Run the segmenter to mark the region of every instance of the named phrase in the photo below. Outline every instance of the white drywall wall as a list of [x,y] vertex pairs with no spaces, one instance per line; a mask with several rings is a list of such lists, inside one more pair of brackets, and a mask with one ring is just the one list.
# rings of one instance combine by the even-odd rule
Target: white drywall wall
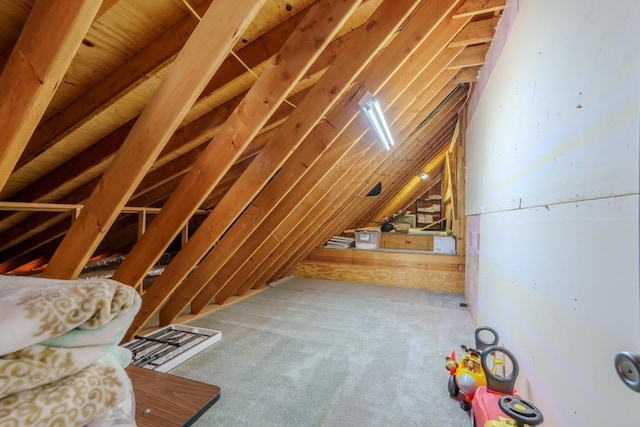
[[639,396],[619,382],[612,363],[617,351],[640,352],[639,204],[640,86],[640,1],[622,0],[612,3],[599,0],[528,0],[519,2],[519,11],[503,48],[470,120],[467,138],[466,215],[479,215],[479,225],[474,226],[479,238],[477,277],[477,297],[477,323],[493,325],[501,334],[502,343],[514,352],[522,366],[518,386],[520,393],[542,408],[548,426],[637,425]]

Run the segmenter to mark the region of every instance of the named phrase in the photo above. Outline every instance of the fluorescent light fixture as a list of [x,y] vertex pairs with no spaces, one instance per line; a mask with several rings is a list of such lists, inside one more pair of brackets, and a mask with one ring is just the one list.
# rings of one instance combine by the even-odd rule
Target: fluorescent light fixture
[[380,141],[386,150],[389,150],[394,145],[394,141],[379,104],[370,92],[367,92],[360,101],[359,104],[366,116]]

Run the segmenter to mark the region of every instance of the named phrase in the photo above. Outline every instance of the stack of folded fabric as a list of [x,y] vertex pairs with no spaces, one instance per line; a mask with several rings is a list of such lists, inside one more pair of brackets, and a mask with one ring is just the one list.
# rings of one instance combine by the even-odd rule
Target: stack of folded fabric
[[124,369],[132,359],[128,349],[118,346],[140,306],[140,297],[133,288],[108,279],[74,280],[69,281],[26,277],[0,276],[0,426],[74,426],[135,425],[133,408],[134,404],[131,383]]

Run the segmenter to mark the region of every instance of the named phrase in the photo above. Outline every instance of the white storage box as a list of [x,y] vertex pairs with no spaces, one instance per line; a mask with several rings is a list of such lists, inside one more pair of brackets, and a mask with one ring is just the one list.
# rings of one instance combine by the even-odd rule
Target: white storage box
[[355,244],[357,249],[368,249],[366,250],[376,249],[379,247],[380,231],[376,230],[355,230]]
[[454,236],[434,236],[434,242],[433,251],[437,253],[456,254],[456,240]]

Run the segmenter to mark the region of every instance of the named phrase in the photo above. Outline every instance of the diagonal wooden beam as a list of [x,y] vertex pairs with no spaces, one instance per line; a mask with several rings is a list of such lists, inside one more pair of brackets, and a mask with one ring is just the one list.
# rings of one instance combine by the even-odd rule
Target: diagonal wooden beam
[[[94,22],[103,16],[110,8],[116,4],[120,0],[102,0],[100,7],[93,19],[93,23]],[[13,39],[12,41],[12,45],[0,52],[0,75],[10,56],[13,49]],[[27,4],[23,3],[22,4],[25,9],[30,8]]]
[[[346,141],[336,142],[336,137],[349,126],[358,114],[357,100],[352,96],[341,101],[328,116],[328,121],[332,126],[321,125],[291,158],[241,217],[227,233],[217,246],[203,261],[187,280],[173,299],[161,311],[161,320],[165,321],[178,315],[182,311],[178,308],[195,284],[209,281],[223,266],[228,259],[242,246],[243,254],[238,257],[243,260],[247,255],[243,252],[261,239],[247,239],[257,229],[264,231],[262,223],[269,214],[270,221],[279,222],[294,208],[299,200],[318,183],[318,179],[352,146]],[[422,43],[429,44],[427,40],[436,26],[453,7],[454,2],[440,3],[439,8],[424,7],[420,9],[384,51],[370,64],[369,71],[359,78],[357,84],[361,91],[368,90],[375,93],[391,80],[407,59]],[[420,52],[425,56],[418,62],[418,70],[432,59],[432,54],[444,48],[445,42],[451,39],[464,23],[460,23],[440,44],[432,44],[433,48]],[[406,72],[399,77],[396,86],[399,93],[417,77],[419,73]],[[212,287],[207,290],[207,295],[200,298],[209,301],[219,289]],[[313,164],[318,160],[319,165]],[[439,34],[431,38],[438,38]]]
[[[156,291],[162,294],[163,300],[152,306],[151,314],[160,307],[187,274],[242,212],[291,154],[302,142],[332,106],[339,100],[368,62],[393,34],[395,30],[419,2],[411,0],[393,3],[387,0],[376,11],[368,22],[356,31],[357,35],[350,41],[349,49],[350,55],[341,55],[312,89],[310,93],[282,127],[276,136],[265,148],[260,155],[209,216],[203,225],[154,285],[166,283]],[[333,125],[332,117],[328,119],[323,126],[328,122]],[[134,326],[142,327],[143,322],[138,326],[135,319]]]
[[[184,45],[197,24],[197,20],[189,15],[164,32],[147,46],[99,82],[94,85],[72,103],[38,127],[34,133],[17,166],[21,167],[49,148],[96,115],[117,101],[153,75],[159,69],[171,62]],[[213,0],[208,0],[197,9],[200,13],[204,13]]]
[[4,186],[48,105],[83,39],[101,5],[100,1],[89,2],[76,0],[61,2],[37,1],[33,8],[0,77],[0,121],[1,136],[0,143],[0,190]]
[[[206,143],[198,146],[179,157],[158,167],[154,163],[154,168],[143,180],[132,197],[137,197],[146,192],[151,191],[165,181],[179,175],[185,175],[192,167],[211,140]],[[271,116],[264,127],[260,132],[241,153],[236,162],[240,162],[249,157],[254,157],[265,145],[272,131],[264,129],[273,126],[277,126],[287,119],[294,108],[283,102]],[[223,121],[215,130],[199,132],[191,136],[186,133],[182,133],[179,138],[185,144],[212,135],[215,141],[215,135],[221,128],[229,115],[225,115],[224,119],[214,119]],[[288,99],[292,104],[296,105],[304,99],[310,89],[305,89],[298,92],[298,84],[289,94]],[[166,152],[167,157],[173,157],[175,152]],[[242,99],[247,94],[243,92]],[[180,130],[173,136],[178,136]],[[205,119],[208,115],[200,117]],[[237,108],[238,103],[234,103]]]
[[[353,173],[360,181],[353,179],[347,184],[341,186],[345,191],[329,194],[319,206],[318,211],[312,211],[295,231],[292,238],[286,240],[271,254],[279,254],[275,256],[269,255],[262,265],[255,269],[254,273],[243,279],[237,293],[241,296],[251,288],[258,288],[282,275],[281,271],[287,271],[316,247],[325,242],[327,238],[344,230],[344,219],[341,219],[341,215],[349,215],[349,211],[341,213],[335,209],[345,197],[351,197],[350,190],[359,187],[361,182],[367,182],[376,175],[371,170],[379,167],[385,155],[380,149],[376,147],[379,152],[370,165],[364,168],[361,174]],[[386,161],[386,165],[400,167],[399,163],[405,163],[401,158],[394,163]],[[316,227],[318,223],[323,224],[322,228]],[[335,202],[330,204],[331,196]],[[342,225],[336,225],[343,221]],[[358,206],[354,203],[353,208]]]
[[505,8],[505,0],[468,0],[460,9],[459,8],[453,18],[462,18],[472,16],[489,12],[499,12]]
[[[108,161],[117,152],[136,119],[132,120],[109,134],[50,173],[13,196],[15,200],[33,201],[53,201],[58,199],[53,194],[58,187],[68,188],[68,183],[88,169],[97,168],[100,163]],[[178,130],[171,138],[164,148],[154,166],[165,163],[164,157],[174,157],[174,152],[187,145],[192,146],[199,141],[206,140],[215,134],[231,112],[235,109],[246,94],[241,94]],[[271,55],[276,53],[275,49],[281,47],[281,39],[291,33],[290,26],[299,22],[303,13],[297,15],[280,24],[257,40],[239,51],[238,55],[250,65],[264,58],[259,55]],[[353,36],[354,31],[331,41],[304,76],[303,80],[313,79],[324,71],[340,54]],[[218,89],[227,82],[246,72],[245,68],[237,69],[238,61],[231,57],[232,63],[227,59],[209,83],[199,99],[206,98],[211,91]],[[8,230],[9,234],[14,234],[14,226],[24,219],[24,215],[0,215],[0,230]],[[82,196],[88,186],[92,192],[96,182],[91,181],[65,198],[67,203],[81,203],[86,196]],[[146,176],[138,190],[149,191],[154,187],[153,176]],[[305,90],[290,96],[290,100],[294,105],[300,102],[309,90]],[[270,124],[280,113],[289,110],[289,105],[283,105],[271,119]],[[0,240],[9,244],[14,237],[6,239],[0,234]],[[359,8],[353,15],[362,13]],[[27,236],[19,235],[23,240]]]
[[[93,117],[125,95],[151,76],[154,71],[172,62],[197,24],[197,20],[192,16],[188,16],[165,32],[141,51],[91,88],[67,107],[37,128],[26,149],[17,167],[19,167]],[[287,37],[306,12],[302,11],[272,29],[261,37],[245,46],[236,53],[247,65],[254,66],[267,60],[281,47],[281,40]],[[134,118],[69,161],[61,168],[76,175],[87,168],[87,163],[96,164],[110,158],[121,145],[136,119]],[[240,76],[248,73],[235,57],[228,56],[199,96],[199,100],[207,98],[214,92]],[[32,201],[62,184],[63,177],[53,179],[49,178],[37,183],[35,190],[28,188],[16,195],[19,199]],[[235,98],[227,102],[227,116],[243,98],[238,96],[237,103],[229,108]],[[212,0],[208,0],[196,10],[203,14]],[[172,147],[169,142],[163,151]],[[191,128],[197,128],[198,123],[194,123]],[[221,106],[214,109],[221,113]],[[195,121],[202,123],[204,119]]]
[[[347,136],[352,142],[348,151],[339,159],[325,156],[318,162],[318,166],[326,167],[327,172],[315,185],[294,204],[288,201],[287,206],[292,204],[292,209],[287,215],[283,210],[279,210],[279,215],[271,216],[261,224],[259,241],[251,240],[237,251],[233,258],[219,270],[217,274],[209,280],[208,285],[192,300],[191,309],[193,314],[198,314],[215,298],[216,304],[222,304],[239,289],[244,280],[275,250],[279,250],[279,244],[286,242],[294,229],[298,232],[302,219],[307,213],[317,207],[317,203],[327,202],[325,195],[332,190],[342,177],[350,172],[361,162],[363,154],[372,149],[377,149],[370,133],[364,142],[360,138],[367,128],[360,124],[361,135],[351,135]],[[297,191],[290,196],[298,196],[301,191]],[[350,130],[345,134],[352,134],[356,129]]]
[[[414,153],[421,150],[420,145],[403,139],[400,145],[394,149],[393,156],[382,149],[377,141],[369,135],[368,143],[363,143],[364,148],[360,148],[359,158],[352,160],[345,157],[342,162],[343,171],[335,171],[339,176],[332,177],[326,176],[321,179],[326,182],[330,177],[326,190],[314,197],[310,194],[308,198],[310,206],[303,208],[295,208],[300,212],[291,214],[286,221],[277,225],[277,229],[268,238],[272,242],[263,244],[260,249],[261,253],[257,253],[248,259],[236,274],[231,274],[227,281],[236,285],[231,289],[237,289],[240,296],[255,284],[266,283],[267,277],[280,267],[278,263],[298,252],[302,242],[318,235],[317,225],[334,216],[335,206],[339,205],[341,201],[350,198],[354,188],[363,187],[363,181],[367,181],[373,170],[378,169],[384,160],[393,157],[405,157],[405,153]],[[234,292],[226,287],[216,298],[216,306],[222,303]],[[407,97],[399,102],[408,103]],[[322,191],[317,186],[313,191]]]
[[[326,0],[317,4],[305,17],[268,68],[262,74],[238,107],[232,114],[215,137],[214,142],[205,149],[158,216],[118,269],[115,279],[135,286],[142,279],[186,221],[216,186],[226,171],[258,133],[298,81],[313,63],[358,5],[359,1],[351,0]],[[147,297],[148,302],[153,298]]]
[[[290,265],[294,265],[312,249],[326,240],[325,235],[329,236],[344,229],[345,221],[339,218],[346,217],[349,221],[348,208],[366,203],[366,198],[362,197],[378,177],[386,175],[391,168],[384,166],[383,161],[388,158],[388,153],[381,150],[376,150],[368,157],[373,157],[368,166],[364,166],[359,173],[349,174],[353,179],[346,177],[334,188],[341,189],[337,194],[327,194],[328,199],[319,204],[324,211],[319,214],[312,212],[300,222],[307,227],[296,231],[296,235],[289,247],[272,251],[278,256],[271,256],[272,260],[255,277],[247,280],[248,285],[266,283],[267,279],[277,277]],[[438,94],[437,102],[428,103],[423,111],[429,112],[448,94],[451,88],[447,88]],[[410,143],[403,143],[400,150],[406,150]],[[342,222],[342,227],[335,225]],[[369,203],[374,203],[372,197]],[[338,203],[331,203],[332,199]],[[326,228],[326,231],[317,232]]]
[[[356,160],[346,158],[379,152],[374,145],[377,141],[369,133],[368,141],[359,147],[355,145],[361,137],[346,137],[354,141],[350,148],[351,154],[338,159],[326,155],[316,164],[319,168],[328,172],[313,179],[317,183],[308,183],[306,187],[300,184],[295,189],[297,193],[292,192],[288,205],[281,206],[279,212],[284,212],[284,216],[272,215],[267,221],[262,223],[259,231],[262,238],[254,236],[248,240],[257,250],[251,253],[243,247],[233,261],[228,264],[210,281],[222,290],[216,294],[202,292],[192,302],[192,312],[197,313],[215,297],[216,303],[221,304],[239,288],[244,288],[243,283],[249,285],[247,279],[257,267],[269,254],[280,251],[280,246],[289,240],[294,230],[298,233],[305,234],[298,229],[307,224],[316,224],[318,219],[310,212],[327,208],[335,203],[327,199],[334,189],[354,188],[352,184],[342,183],[336,187],[342,178],[349,180],[360,170],[364,168],[363,158]],[[403,85],[404,80],[397,77],[389,89],[403,95],[396,98],[394,111],[396,116],[388,118],[395,124],[400,117],[405,117],[408,107],[414,103],[415,90],[411,85]],[[403,69],[402,75],[418,75],[413,83],[432,81],[434,73],[430,66],[435,64],[441,71],[448,63],[434,59],[432,64],[424,69],[422,74],[412,73],[410,69]],[[399,139],[402,145],[391,152],[383,152],[383,156],[397,156],[411,148],[413,144],[404,137],[413,129],[399,129]],[[366,129],[362,124],[354,122],[346,134],[363,134]],[[350,145],[346,141],[341,141],[339,147]],[[421,116],[416,117],[413,122],[421,121]],[[441,56],[448,57],[448,51]]]
[[478,66],[483,64],[488,50],[489,48],[489,44],[481,44],[466,47],[462,53],[449,65],[449,68],[461,68],[474,66]]
[[76,277],[135,189],[199,95],[204,87],[265,1],[238,3],[231,0],[217,0],[207,11],[202,21],[195,30],[131,131],[122,147],[103,176],[99,184],[43,273],[44,277],[71,279]]
[[455,39],[451,41],[449,47],[457,47],[483,43],[488,43],[492,40],[498,20],[498,17],[491,18],[479,21],[475,21],[468,24],[463,31],[461,31]]
[[[265,267],[266,271],[260,279],[256,279],[261,283],[266,283],[267,279],[278,277],[278,275],[273,275],[269,273],[269,270],[283,268],[285,268],[292,263],[298,262],[296,259],[291,260],[290,257],[304,257],[305,254],[320,242],[316,242],[313,246],[304,247],[302,242],[299,242],[288,256],[279,261],[279,265]],[[444,93],[437,96],[438,102],[448,94],[455,85],[450,87]],[[368,180],[361,189],[363,192],[364,195],[373,183],[367,184]],[[298,232],[299,235],[309,236],[314,234],[314,231],[306,232]],[[427,111],[422,113],[424,118],[436,105],[431,105]],[[343,195],[335,200],[348,199],[351,197],[350,195]],[[346,183],[342,187],[349,188],[353,188],[354,185]],[[279,253],[281,252],[280,248],[272,250],[272,254]],[[334,210],[331,216],[338,216],[341,214],[336,214]],[[304,240],[307,238],[301,237],[297,240]],[[337,232],[331,230],[328,232],[330,233]],[[435,87],[442,87],[442,85],[438,86]],[[247,283],[247,280],[242,279]],[[365,174],[366,177],[369,174]],[[316,219],[318,219],[314,216],[312,216]],[[274,255],[270,255],[272,258]],[[314,223],[316,223],[315,219]]]

